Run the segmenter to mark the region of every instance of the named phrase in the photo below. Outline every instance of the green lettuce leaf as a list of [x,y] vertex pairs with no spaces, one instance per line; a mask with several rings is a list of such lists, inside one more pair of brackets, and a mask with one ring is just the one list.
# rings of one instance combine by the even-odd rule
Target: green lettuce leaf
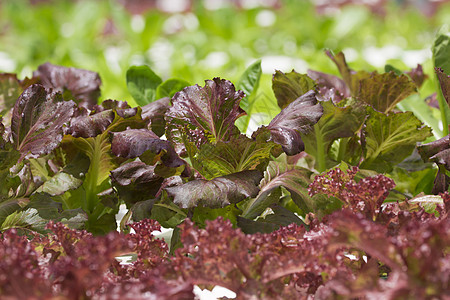
[[424,126],[421,121],[414,116],[412,112],[397,113],[393,113],[386,115],[368,107],[367,110],[369,116],[366,122],[366,126],[363,131],[365,137],[364,160],[360,167],[363,169],[371,169],[381,173],[384,172],[390,172],[394,166],[410,155],[414,149],[417,143],[422,141],[432,135],[431,130],[428,126]]
[[272,88],[278,103],[278,106],[282,109],[286,108],[290,103],[294,101],[298,98],[306,93],[311,90],[315,90],[316,86],[315,81],[311,79],[308,75],[298,73],[293,70],[289,73],[286,74],[280,71],[276,71],[273,76],[272,83]]

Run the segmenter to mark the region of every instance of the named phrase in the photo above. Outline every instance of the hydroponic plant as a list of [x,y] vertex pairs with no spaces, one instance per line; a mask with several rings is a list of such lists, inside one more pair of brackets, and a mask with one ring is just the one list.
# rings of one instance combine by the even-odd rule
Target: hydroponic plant
[[[326,52],[339,69],[340,77],[312,70],[305,74],[275,71],[272,88],[281,112],[268,123],[251,130],[252,115],[245,114],[255,104],[262,69],[259,60],[251,65],[236,84],[221,78],[207,79],[202,87],[177,79],[163,80],[147,66],[130,67],[126,75],[128,90],[139,106],[131,107],[125,102],[114,100],[98,102],[101,80],[95,72],[46,64],[40,65],[31,78],[20,80],[13,74],[1,74],[0,79],[1,138],[0,143],[0,228],[2,235],[0,246],[0,294],[6,299],[40,298],[45,299],[194,299],[193,285],[209,288],[220,285],[234,291],[238,299],[340,299],[344,298],[434,299],[450,297],[450,218],[448,135],[432,142],[433,131],[410,111],[398,111],[397,104],[416,92],[427,77],[420,65],[406,73],[388,65],[384,73],[351,70],[342,54]],[[433,50],[442,122],[448,125],[446,112],[450,97],[449,34],[442,31],[437,37]],[[161,227],[174,228],[170,244],[154,238],[153,233]],[[128,210],[117,233],[116,217],[120,204],[125,204]],[[119,264],[115,257],[130,253],[135,259],[128,265]]]

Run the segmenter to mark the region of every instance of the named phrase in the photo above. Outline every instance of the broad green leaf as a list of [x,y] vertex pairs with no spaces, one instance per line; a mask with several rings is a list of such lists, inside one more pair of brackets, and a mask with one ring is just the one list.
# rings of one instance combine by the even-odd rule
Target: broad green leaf
[[244,91],[245,96],[240,103],[240,107],[247,113],[247,115],[239,118],[236,123],[236,126],[240,129],[242,133],[246,133],[253,113],[255,108],[255,104],[257,100],[256,97],[262,73],[261,64],[261,60],[257,60],[247,68],[241,76],[236,85],[236,89]]
[[210,179],[221,176],[248,170],[253,170],[255,169],[264,170],[270,158],[270,156],[275,147],[280,147],[273,142],[257,139],[253,140],[243,135],[231,138],[230,142],[220,142],[216,144],[206,144],[202,145],[192,161],[194,168],[202,174],[206,179]]
[[270,233],[278,229],[280,227],[279,226],[273,223],[265,222],[260,220],[256,221],[239,216],[237,216],[237,224],[239,228],[241,228],[242,231],[247,234],[254,234],[259,232],[262,233]]
[[260,190],[257,196],[247,204],[242,215],[243,217],[252,219],[259,215],[268,207],[272,204],[278,202],[282,193],[275,190],[282,186],[288,190],[291,194],[295,194],[298,196],[296,199],[305,203],[308,207],[313,208],[307,189],[310,182],[311,171],[298,167],[293,166],[278,162],[271,161],[264,174],[264,178],[259,185]]
[[388,72],[390,73],[375,74],[367,78],[362,79],[360,82],[360,89],[357,98],[372,106],[375,110],[385,113],[392,111],[399,102],[411,95],[417,92],[416,84],[405,75],[401,74],[400,77],[393,72]]
[[289,210],[279,205],[275,204],[274,203],[271,207],[273,214],[269,214],[264,217],[265,222],[273,223],[278,225],[281,226],[287,226],[293,223],[305,226],[306,224],[298,217],[292,212]]
[[344,81],[350,89],[351,96],[357,96],[359,92],[360,88],[360,82],[362,79],[370,77],[372,74],[364,71],[360,71],[356,72],[350,69],[346,62],[345,57],[343,52],[339,52],[336,56],[330,51],[327,50],[326,53],[332,60],[336,65]]
[[4,116],[14,105],[16,101],[22,92],[23,90],[15,74],[3,73],[0,76],[0,115]]
[[166,97],[171,98],[173,97],[175,93],[180,91],[186,87],[191,85],[190,83],[184,80],[178,79],[172,78],[174,79],[169,79],[160,84],[156,89],[156,99],[160,99]]
[[162,82],[161,78],[152,71],[149,67],[144,65],[145,66],[133,66],[129,68],[126,74],[127,87],[131,95],[140,106],[143,106],[156,100],[156,89]]
[[413,112],[415,116],[416,116],[424,123],[432,128],[432,131],[435,137],[439,139],[439,138],[443,137],[442,131],[439,127],[440,120],[434,116],[433,112],[431,107],[425,103],[422,98],[418,94],[414,94],[401,102],[397,106],[400,110],[404,112],[409,111]]
[[166,111],[166,137],[174,146],[179,154],[187,150],[189,156],[194,156],[189,151],[195,151],[195,148],[199,148],[202,144],[209,143],[215,144],[221,141],[229,141],[231,137],[239,134],[239,130],[234,126],[235,120],[246,113],[239,107],[239,103],[245,94],[241,91],[236,91],[234,85],[229,81],[217,78],[211,80],[206,80],[204,88],[197,85],[187,87],[173,97],[172,102],[173,106]]
[[[150,214],[148,218],[156,220],[164,227],[169,228],[173,228],[180,224],[187,217],[186,210],[182,209],[171,201],[167,196],[166,192],[163,191],[161,199],[163,199],[157,203],[155,203],[151,206],[147,205],[144,206],[151,209]],[[145,213],[148,214],[148,211]]]
[[439,31],[435,39],[432,50],[433,53],[434,65],[437,68],[441,68],[445,74],[450,74],[450,55],[449,57],[450,49],[450,28],[448,24],[442,26]]
[[366,122],[366,126],[363,131],[365,137],[364,160],[360,167],[363,169],[371,169],[381,173],[391,171],[393,167],[411,154],[417,143],[424,140],[431,135],[431,128],[423,125],[421,121],[414,116],[412,112],[396,113],[392,113],[388,115],[378,112],[369,107],[367,109],[369,116]]
[[222,217],[229,220],[233,225],[237,225],[237,217],[242,211],[232,204],[226,206],[222,208],[213,208],[205,207],[200,205],[194,208],[192,220],[198,227],[205,228],[205,220],[214,220],[218,218],[218,217]]
[[272,83],[272,88],[278,103],[278,106],[282,109],[286,108],[287,106],[298,98],[306,93],[311,90],[315,90],[316,86],[315,81],[311,79],[308,75],[298,73],[293,70],[289,73],[286,74],[280,71],[276,71],[273,76]]
[[14,107],[11,125],[12,136],[15,147],[21,154],[21,159],[25,158],[27,155],[38,156],[49,153],[59,145],[63,137],[63,130],[66,124],[73,115],[75,102],[71,101],[63,101],[62,95],[48,92],[42,85],[32,85],[21,94]]
[[[330,152],[332,143],[339,138],[345,138],[354,136],[361,127],[366,115],[365,109],[360,105],[354,105],[341,108],[336,106],[330,101],[320,102],[323,108],[323,114],[319,121],[314,125],[313,130],[306,134],[302,134],[302,139],[305,145],[305,151],[315,158],[316,168],[321,172],[337,164],[332,158]],[[346,152],[343,148],[339,151]]]
[[[19,204],[19,200],[15,199],[9,199],[0,203],[0,226],[1,224],[2,225],[8,216],[21,209],[21,207]],[[0,200],[2,200],[1,197],[0,195]]]
[[257,61],[250,65],[244,72],[241,76],[236,85],[237,90],[242,90],[245,94],[245,98],[241,101],[240,106],[243,110],[248,112],[247,110],[249,107],[249,99],[254,96],[258,89],[261,76],[262,72],[261,65],[261,60],[257,60]]
[[169,197],[173,198],[173,202],[183,208],[192,208],[200,205],[211,208],[219,208],[224,207],[232,203],[237,203],[248,197],[255,197],[259,190],[258,185],[262,177],[261,172],[256,170],[251,171],[245,171],[215,178],[211,180],[198,179],[178,186],[165,188]]
[[37,190],[37,192],[44,192],[49,194],[53,196],[60,195],[64,194],[66,191],[78,188],[83,183],[82,179],[77,178],[70,174],[62,172],[60,172],[43,183]]

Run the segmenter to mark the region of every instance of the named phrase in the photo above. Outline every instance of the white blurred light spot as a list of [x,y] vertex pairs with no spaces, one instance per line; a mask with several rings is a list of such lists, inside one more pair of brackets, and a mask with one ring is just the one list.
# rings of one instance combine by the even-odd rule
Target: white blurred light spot
[[431,57],[431,52],[429,49],[415,50],[404,50],[398,46],[392,45],[388,45],[381,48],[371,47],[366,48],[363,52],[364,59],[372,65],[376,67],[383,67],[389,59],[399,59],[403,61],[408,67],[415,67],[419,64],[423,63]]
[[203,3],[203,5],[206,9],[211,10],[216,10],[224,7],[227,5],[227,1],[225,0],[204,0]]
[[351,48],[346,48],[341,51],[344,53],[346,61],[348,62],[352,62],[358,59],[359,55],[357,51],[355,49]]
[[143,16],[141,15],[133,15],[131,21],[131,26],[132,30],[136,33],[140,33],[144,30],[145,26],[145,20]]
[[167,34],[173,34],[183,29],[190,30],[188,31],[193,31],[197,29],[199,25],[199,23],[198,19],[194,14],[190,13],[186,14],[176,14],[168,18],[164,23],[163,27],[163,31]]
[[14,72],[16,67],[16,63],[8,54],[4,52],[0,52],[0,70],[3,72]]
[[296,58],[285,56],[266,56],[262,58],[262,62],[261,64],[262,72],[266,74],[273,74],[275,70],[279,70],[283,72],[289,72],[293,69],[300,73],[306,73],[308,68],[308,64],[304,60]]
[[269,27],[273,25],[276,21],[276,16],[274,12],[269,10],[261,10],[256,16],[256,20],[255,20],[258,25],[262,27]]
[[190,1],[188,0],[158,0],[157,2],[157,6],[160,10],[171,13],[177,13],[182,12],[188,10],[190,5]]
[[60,32],[63,37],[67,38],[72,36],[75,32],[75,26],[71,23],[67,22],[67,23],[62,24],[60,28]]
[[218,286],[216,286],[210,291],[206,289],[202,290],[201,288],[196,285],[195,284],[193,291],[196,296],[196,299],[203,300],[214,300],[223,297],[232,298],[236,298],[236,293],[228,289]]
[[174,51],[174,47],[168,40],[164,39],[160,39],[153,44],[151,48],[147,51],[147,55],[151,60],[153,62],[155,71],[162,77],[166,76],[170,73],[171,63],[171,58]]
[[215,52],[213,52],[209,53],[205,59],[200,62],[206,67],[213,68],[219,68],[228,63],[229,59],[229,57],[227,53],[219,51]]

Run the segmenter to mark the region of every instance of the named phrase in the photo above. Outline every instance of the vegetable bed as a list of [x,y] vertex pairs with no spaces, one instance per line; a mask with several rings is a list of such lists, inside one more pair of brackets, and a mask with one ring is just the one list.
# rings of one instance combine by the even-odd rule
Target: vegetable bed
[[[450,33],[445,25],[437,35],[432,48],[434,72],[426,75],[421,65],[404,71],[387,64],[384,72],[351,69],[343,52],[326,51],[323,55],[335,65],[337,75],[309,69],[307,73],[274,71],[271,86],[278,107],[277,114],[261,109],[265,104],[258,91],[263,88],[261,60],[253,61],[235,82],[216,77],[195,85],[177,78],[163,79],[146,65],[132,66],[126,73],[126,85],[135,105],[112,99],[100,101],[101,76],[93,71],[44,63],[23,80],[13,73],[0,73],[0,296],[4,299],[195,299],[194,286],[210,289],[219,285],[233,292],[241,299],[450,299],[450,202],[449,185],[450,167],[448,123],[450,96]],[[435,83],[435,93],[424,100],[418,93],[421,85]],[[161,227],[174,229],[169,240],[155,238]],[[126,214],[119,220],[115,220],[122,204],[126,206]],[[132,257],[128,263],[118,262],[124,256]]]

